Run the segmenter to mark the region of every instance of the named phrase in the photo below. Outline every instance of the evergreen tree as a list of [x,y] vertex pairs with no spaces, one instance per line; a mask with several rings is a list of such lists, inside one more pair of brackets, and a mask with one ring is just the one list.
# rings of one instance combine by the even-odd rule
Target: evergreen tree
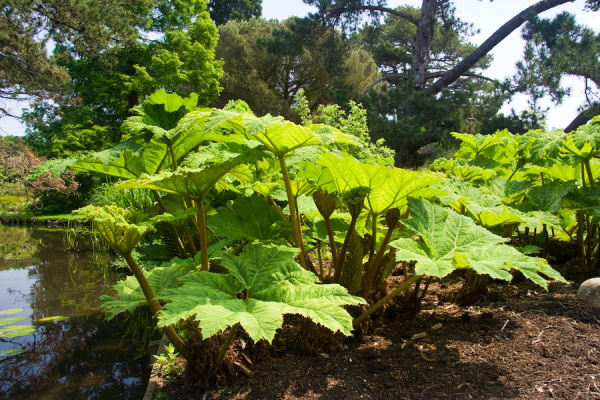
[[335,102],[345,104],[351,94],[365,90],[369,83],[378,77],[377,66],[366,51],[352,45],[338,33],[304,19],[292,18],[283,22],[254,19],[247,21],[231,21],[219,28],[220,40],[216,50],[216,57],[224,60],[223,94],[212,103],[217,107],[224,107],[230,100],[243,99],[258,116],[269,113],[299,122],[299,117],[294,107],[294,98],[300,89],[303,89],[311,112],[315,112],[319,105]]
[[[147,25],[151,18],[152,1],[146,0],[134,0],[126,2],[110,0],[100,2],[87,0],[82,1],[68,0],[4,0],[0,13],[0,100],[23,100],[33,97],[39,99],[55,99],[69,81],[69,74],[54,62],[53,58],[48,56],[47,47],[50,43],[63,44],[88,54],[99,54],[112,46],[128,46],[134,44],[138,36],[137,27]],[[0,106],[0,116],[8,114],[8,110]]]
[[537,17],[531,19],[524,28],[522,35],[526,43],[523,60],[517,64],[518,71],[513,81],[513,92],[526,93],[529,97],[529,102],[532,109],[543,112],[539,105],[539,100],[548,95],[555,104],[560,104],[569,93],[569,89],[564,88],[562,84],[562,76],[574,76],[583,80],[585,84],[585,99],[581,106],[580,112],[564,130],[572,131],[600,113],[600,35],[590,29],[577,24],[574,15],[565,12],[552,19],[541,19]]
[[231,20],[246,20],[260,17],[262,12],[262,0],[229,0],[225,1],[221,0],[210,0],[208,3],[208,9],[213,20],[217,26],[223,25],[224,24]]

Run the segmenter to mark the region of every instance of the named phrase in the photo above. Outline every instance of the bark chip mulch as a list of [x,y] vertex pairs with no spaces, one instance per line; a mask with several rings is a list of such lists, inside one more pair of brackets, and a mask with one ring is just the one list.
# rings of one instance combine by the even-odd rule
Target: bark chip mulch
[[301,335],[276,338],[272,347],[252,361],[253,377],[241,379],[218,389],[202,390],[184,377],[162,387],[162,395],[170,400],[191,399],[259,399],[263,400],[278,399],[497,399],[600,399],[600,310],[580,305],[575,299],[575,289],[570,285],[552,284],[548,293],[530,284],[492,284],[487,295],[471,307],[460,307],[452,303],[442,301],[454,287],[436,284],[431,287],[428,296],[424,299],[423,310],[411,321],[389,313],[374,323],[359,337],[346,339],[335,349],[312,352],[290,351],[290,340],[303,340]]

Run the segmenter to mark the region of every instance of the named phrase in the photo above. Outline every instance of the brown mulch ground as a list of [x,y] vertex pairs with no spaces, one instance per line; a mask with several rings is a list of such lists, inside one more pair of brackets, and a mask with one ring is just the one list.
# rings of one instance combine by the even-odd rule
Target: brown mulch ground
[[161,397],[173,400],[190,399],[423,399],[600,399],[600,309],[590,308],[577,303],[572,285],[552,284],[548,293],[529,284],[491,284],[488,294],[471,307],[462,307],[438,299],[447,298],[448,291],[456,290],[456,286],[433,284],[424,302],[423,309],[412,321],[388,314],[359,337],[350,338],[341,343],[340,348],[311,355],[297,351],[281,351],[282,343],[290,338],[276,339],[272,348],[255,359],[252,365],[253,377],[238,380],[224,387],[207,391],[199,389],[183,378],[161,388]]

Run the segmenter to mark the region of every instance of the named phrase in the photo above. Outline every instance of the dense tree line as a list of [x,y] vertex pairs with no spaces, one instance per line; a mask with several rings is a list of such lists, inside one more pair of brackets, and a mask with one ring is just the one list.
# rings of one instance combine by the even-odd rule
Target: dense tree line
[[[397,152],[397,163],[410,164],[419,163],[418,150],[428,143],[443,141],[449,131],[490,133],[505,126],[517,133],[542,126],[539,98],[549,95],[558,103],[568,94],[561,85],[561,77],[572,74],[586,80],[586,98],[579,115],[568,128],[584,123],[598,111],[598,35],[577,23],[572,15],[564,13],[551,20],[537,16],[570,0],[544,0],[527,5],[478,47],[470,42],[475,27],[462,21],[449,0],[423,0],[419,8],[404,6],[389,8],[385,0],[303,0],[319,9],[314,15],[280,22],[263,20],[261,0],[195,1],[151,0],[93,2],[68,0],[9,0],[2,8],[0,31],[0,99],[29,99],[33,107],[22,116],[28,122],[27,142],[38,155],[60,157],[103,148],[123,140],[119,125],[144,98],[160,88],[183,95],[198,93],[198,106],[224,106],[230,100],[243,99],[257,115],[276,114],[299,122],[295,97],[301,88],[313,114],[322,105],[336,103],[344,107],[352,100],[363,104],[366,110],[372,139],[384,138]],[[507,82],[496,82],[485,75],[490,59],[488,53],[510,33],[522,27],[527,46],[516,76]],[[521,115],[504,116],[498,113],[503,103],[516,92],[529,94],[532,108]],[[586,0],[590,11],[598,10],[599,0]]]

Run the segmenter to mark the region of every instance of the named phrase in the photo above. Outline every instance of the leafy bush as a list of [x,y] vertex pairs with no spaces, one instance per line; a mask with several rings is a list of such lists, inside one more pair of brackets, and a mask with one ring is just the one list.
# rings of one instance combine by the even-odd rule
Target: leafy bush
[[[563,279],[542,259],[526,257],[505,244],[506,240],[477,225],[465,216],[462,198],[451,189],[454,181],[430,172],[406,170],[380,164],[377,159],[364,162],[342,151],[345,146],[361,145],[361,139],[324,124],[297,125],[274,116],[255,117],[245,106],[187,111],[187,100],[162,92],[136,110],[139,115],[128,119],[122,127],[130,138],[113,148],[62,162],[63,168],[97,173],[122,179],[115,189],[150,191],[154,202],[134,201],[126,209],[113,205],[89,206],[77,211],[90,219],[111,247],[124,258],[135,276],[117,285],[117,298],[102,298],[109,318],[147,303],[178,352],[187,357],[188,353],[184,338],[207,339],[219,332],[230,331],[217,359],[219,365],[240,326],[252,339],[272,341],[284,313],[301,314],[332,330],[347,334],[386,302],[421,281],[443,277],[457,269],[509,280],[511,270],[518,270],[543,287],[548,279]],[[131,255],[142,237],[159,226],[166,226],[181,257],[145,272]],[[414,271],[405,270],[405,283],[390,292],[385,282],[398,262],[406,266],[416,260]],[[319,254],[325,244],[332,257],[331,265],[315,264],[309,254]],[[370,308],[354,319],[340,306],[370,303]],[[484,167],[462,165],[467,170],[486,172]],[[182,338],[175,328],[185,330]]]

